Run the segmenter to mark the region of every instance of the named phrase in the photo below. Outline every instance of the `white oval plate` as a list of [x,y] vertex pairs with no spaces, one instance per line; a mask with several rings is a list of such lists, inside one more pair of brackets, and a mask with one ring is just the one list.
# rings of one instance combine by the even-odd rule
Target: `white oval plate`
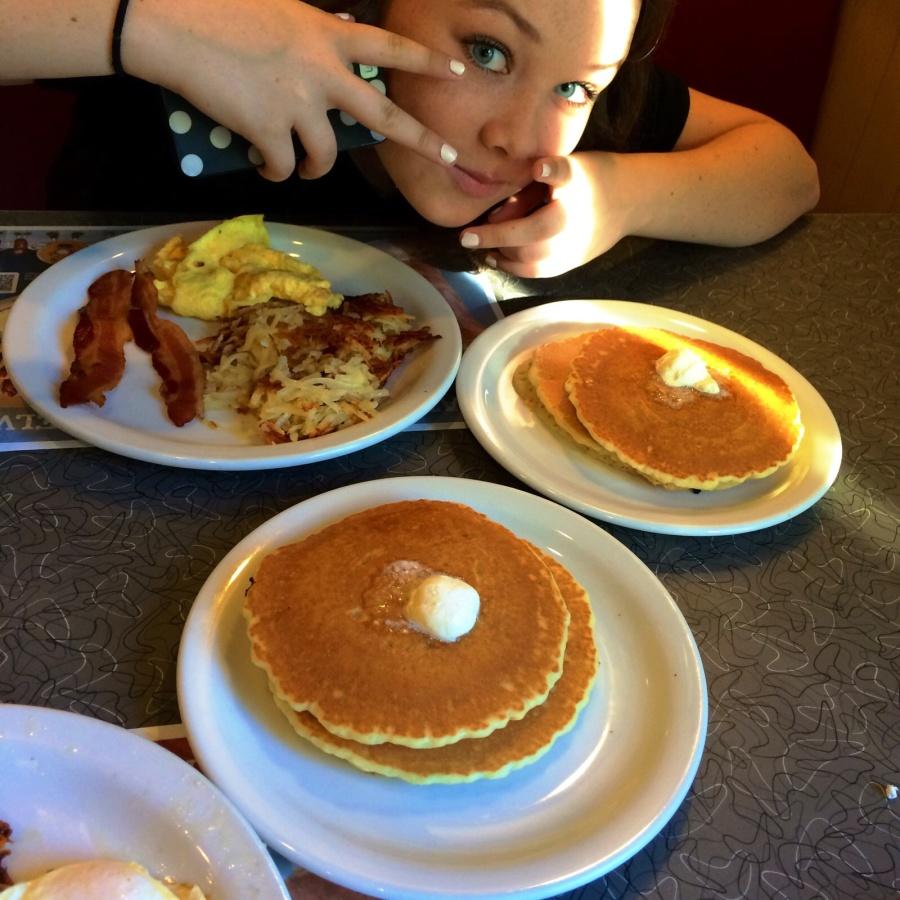
[[[11,379],[28,404],[58,428],[90,444],[136,459],[188,468],[251,469],[291,466],[340,456],[382,441],[421,418],[439,401],[454,379],[461,357],[461,336],[454,313],[438,291],[422,276],[384,252],[357,241],[328,232],[284,224],[266,223],[273,248],[297,254],[320,269],[343,294],[390,291],[396,303],[441,337],[410,356],[388,382],[391,395],[374,418],[326,436],[288,444],[266,445],[249,433],[236,414],[216,411],[212,416],[219,428],[195,420],[180,429],[169,421],[159,395],[159,381],[147,356],[130,343],[126,348],[126,371],[119,385],[109,393],[103,408],[88,403],[63,409],[58,403],[58,387],[70,368],[76,311],[86,303],[88,287],[100,274],[114,268],[132,268],[136,259],[146,256],[177,233],[191,240],[218,223],[211,221],[168,225],[127,233],[87,247],[57,263],[34,280],[15,301],[3,332],[3,356]],[[179,323],[193,340],[216,330],[209,323],[160,312]]]
[[[619,525],[665,534],[707,535],[735,534],[768,527],[793,517],[819,500],[837,476],[842,456],[841,437],[832,412],[814,387],[799,373],[768,350],[734,332],[701,319],[664,308],[629,301],[575,300],[549,303],[511,315],[484,331],[466,350],[457,379],[457,399],[466,422],[484,448],[512,474],[541,493],[587,515]],[[669,491],[654,486],[639,477],[594,460],[561,441],[538,420],[519,397],[512,383],[513,374],[528,352],[538,345],[601,324],[663,328],[689,337],[707,340],[741,351],[781,377],[791,387],[800,407],[805,433],[794,460],[767,478],[750,481],[729,489],[695,494],[689,491]]]
[[31,706],[1,704],[0,719],[0,815],[13,829],[6,866],[15,881],[23,881],[70,862],[101,858],[138,862],[157,878],[196,884],[214,900],[290,899],[266,847],[232,805],[202,774],[172,753],[129,731],[82,715]]
[[[247,816],[268,843],[290,859],[328,879],[363,892],[391,897],[545,897],[591,881],[628,859],[658,832],[678,807],[691,783],[703,749],[707,718],[706,686],[696,644],[674,601],[647,568],[621,544],[587,519],[542,498],[500,485],[455,478],[411,477],[377,480],[331,491],[292,507],[255,530],[227,555],[203,586],[188,617],[180,648],[177,681],[180,707],[192,747],[205,770]],[[420,498],[465,502],[552,554],[588,589],[594,607],[601,664],[596,689],[576,724],[540,761],[499,780],[468,784],[419,786],[362,772],[301,740],[274,704],[264,673],[252,663],[241,605],[248,580],[265,554],[350,514],[383,503]]]

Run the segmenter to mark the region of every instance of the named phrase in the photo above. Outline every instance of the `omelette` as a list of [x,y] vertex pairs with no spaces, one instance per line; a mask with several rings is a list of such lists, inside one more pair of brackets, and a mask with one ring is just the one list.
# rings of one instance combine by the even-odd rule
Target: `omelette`
[[262,215],[250,214],[223,221],[189,244],[180,236],[173,237],[158,250],[150,264],[160,303],[180,315],[207,320],[227,319],[235,315],[242,309],[277,298],[297,303],[312,315],[319,316],[341,304],[343,297],[332,290],[329,282],[316,268],[293,255],[271,248]]

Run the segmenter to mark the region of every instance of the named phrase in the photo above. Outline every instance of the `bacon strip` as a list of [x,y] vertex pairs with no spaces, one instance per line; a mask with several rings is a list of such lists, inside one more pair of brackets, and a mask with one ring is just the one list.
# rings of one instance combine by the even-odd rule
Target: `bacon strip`
[[119,383],[125,368],[124,346],[131,338],[131,329],[128,322],[132,277],[130,272],[118,269],[106,273],[94,281],[88,289],[88,303],[81,308],[73,339],[74,356],[69,375],[60,385],[59,398],[61,407],[90,402],[102,407],[106,399],[105,394]]
[[180,427],[203,414],[203,395],[205,387],[205,375],[197,349],[182,329],[175,323],[157,316],[158,293],[151,275],[139,268],[134,278],[128,319],[136,345],[150,354],[153,366],[162,381],[160,393],[165,403],[169,420]]
[[9,855],[10,851],[6,848],[6,844],[10,841],[12,833],[11,827],[5,822],[0,819],[0,887],[5,887],[13,884],[12,880],[5,868],[3,861],[5,857]]

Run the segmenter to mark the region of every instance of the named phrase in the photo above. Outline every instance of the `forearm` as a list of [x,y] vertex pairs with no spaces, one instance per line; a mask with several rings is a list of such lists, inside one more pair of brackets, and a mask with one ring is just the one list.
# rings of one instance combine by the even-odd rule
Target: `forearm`
[[122,56],[125,69],[130,74],[184,93],[191,87],[202,92],[204,81],[231,82],[234,93],[244,89],[235,79],[244,66],[275,64],[284,54],[298,28],[296,20],[298,0],[270,0],[266,4],[254,0],[131,0],[122,40]]
[[118,0],[0,0],[0,32],[3,36],[3,52],[0,56],[0,81],[103,75],[111,73],[111,37]]
[[[131,0],[124,23],[121,51],[125,71],[140,78],[172,87],[181,87],[192,78],[197,79],[205,73],[205,66],[216,65],[221,69],[230,56],[235,67],[247,56],[259,57],[280,52],[290,33],[289,13],[296,2],[274,0],[262,6],[251,0]],[[0,81],[10,81],[112,74],[112,31],[120,0],[0,0],[0,29],[4,46],[0,62]]]
[[818,203],[818,180],[816,166],[796,137],[789,131],[771,120],[762,119],[733,129],[698,146],[666,153],[644,154],[598,155],[598,177],[611,179],[617,207],[624,211],[623,234],[628,234],[725,246],[740,246],[756,243],[777,233]]

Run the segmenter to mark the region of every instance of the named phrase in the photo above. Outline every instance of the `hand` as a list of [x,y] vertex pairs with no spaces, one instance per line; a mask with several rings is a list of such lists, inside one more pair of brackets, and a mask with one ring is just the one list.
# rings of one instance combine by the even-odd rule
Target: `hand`
[[285,180],[296,168],[292,131],[296,132],[307,153],[298,170],[301,177],[316,178],[330,170],[338,152],[326,111],[336,108],[345,111],[367,127],[438,162],[451,165],[457,154],[441,137],[398,108],[380,92],[354,75],[349,67],[353,61],[449,79],[458,78],[463,64],[406,38],[327,13],[297,0],[157,0],[131,6],[123,35],[123,63],[129,73],[174,90],[212,118],[251,141],[265,158],[260,174],[272,180]]
[[[626,234],[626,214],[614,203],[615,159],[611,154],[592,152],[562,157],[546,157],[536,161],[533,173],[535,181],[507,200],[489,215],[485,225],[465,228],[462,237],[463,245],[488,251],[485,258],[488,263],[522,278],[550,277],[564,273],[601,255]],[[476,244],[469,235],[477,236]]]

